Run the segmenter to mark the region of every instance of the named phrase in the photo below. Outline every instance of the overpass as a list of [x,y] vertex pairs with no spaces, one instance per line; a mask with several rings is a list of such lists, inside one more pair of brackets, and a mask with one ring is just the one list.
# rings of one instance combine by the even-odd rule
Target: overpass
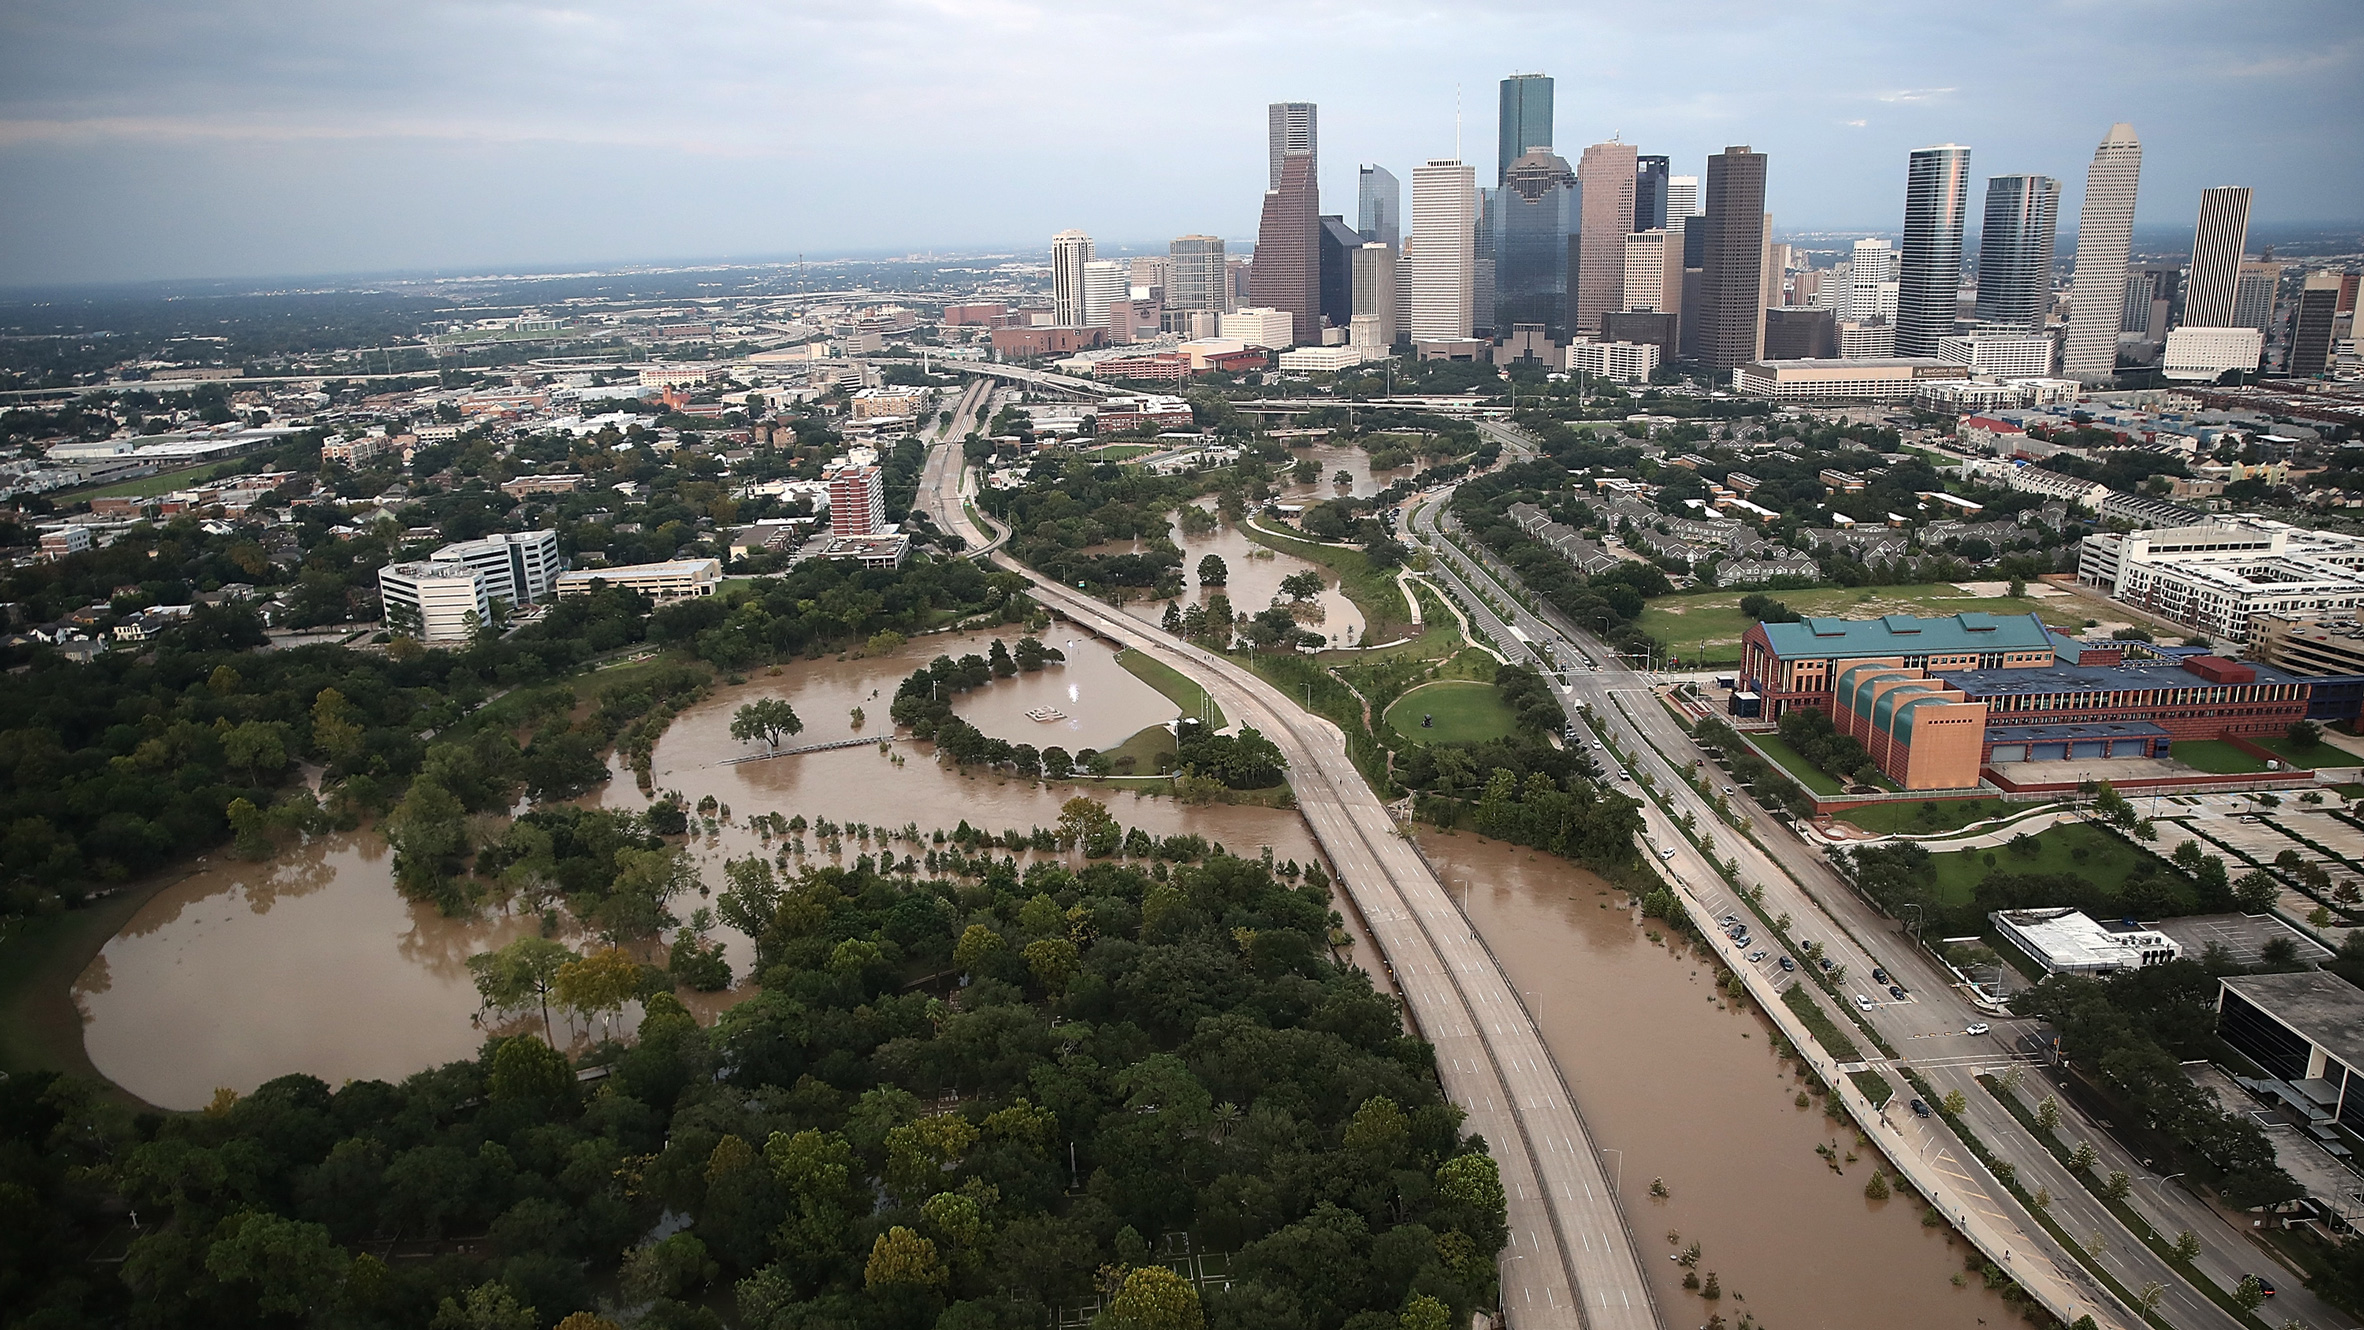
[[[1240,666],[1036,574],[1005,554],[994,554],[997,565],[1028,577],[1033,595],[1080,625],[1193,677],[1231,717],[1265,732],[1284,753],[1299,810],[1336,870],[1336,880],[1377,941],[1416,1032],[1433,1046],[1443,1089],[1498,1161],[1512,1236],[1499,1264],[1503,1312],[1513,1330],[1657,1330],[1662,1325],[1632,1234],[1553,1057],[1504,972],[1413,844],[1405,837],[1347,756],[1343,734]],[[935,446],[920,491],[942,527],[985,549],[1000,544],[980,530],[964,500],[964,466],[954,438]]]

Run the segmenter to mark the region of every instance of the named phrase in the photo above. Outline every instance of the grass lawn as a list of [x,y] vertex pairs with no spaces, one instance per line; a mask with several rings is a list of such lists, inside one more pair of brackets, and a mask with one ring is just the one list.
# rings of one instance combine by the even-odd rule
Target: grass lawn
[[2177,740],[2171,744],[2170,758],[2201,772],[2216,774],[2233,774],[2262,772],[2266,770],[2265,762],[2227,743],[2219,740]]
[[[1425,585],[1414,581],[1413,589],[1421,604],[1422,628],[1411,640],[1390,646],[1368,650],[1341,650],[1321,655],[1322,661],[1342,666],[1404,659],[1433,660],[1453,654],[1464,643],[1458,622],[1439,596]],[[1411,630],[1408,624],[1392,636]],[[1397,604],[1401,604],[1400,589],[1396,595]]]
[[[2020,856],[2001,846],[1931,855],[1937,895],[1951,905],[1970,902],[1975,884],[1991,872],[2075,875],[2113,894],[2145,856],[2113,835],[2079,823],[2063,823],[2033,834],[2040,851],[2032,858]],[[1990,854],[1994,858],[1991,866],[1985,861]]]
[[1765,757],[1784,769],[1798,782],[1815,793],[1833,795],[1841,793],[1842,784],[1807,761],[1776,734],[1743,734],[1745,740],[1756,747]]
[[1375,569],[1361,550],[1328,545],[1307,539],[1276,534],[1250,523],[1241,523],[1234,528],[1254,543],[1297,556],[1322,566],[1338,579],[1339,589],[1365,617],[1364,640],[1387,641],[1409,628],[1408,611],[1395,578],[1397,568]]
[[[2071,633],[2081,632],[2090,609],[2082,602],[2064,596],[2046,599],[1970,596],[1952,583],[1884,587],[1822,588],[1765,593],[1799,613],[1847,618],[1866,618],[1895,612],[1930,617],[1966,612],[1983,612],[1996,615],[2036,613],[2050,626]],[[1738,601],[1748,592],[1736,589],[1660,597],[1648,602],[1639,624],[1642,630],[1672,648],[1685,662],[1738,663],[1740,640],[1752,621],[1738,611]]]
[[1934,834],[1958,829],[1970,824],[2015,813],[2032,812],[2047,805],[2008,804],[1999,799],[1958,799],[1941,801],[1905,800],[1866,805],[1834,815],[1868,832],[1887,834]]
[[1161,760],[1173,757],[1178,751],[1176,738],[1163,724],[1144,727],[1118,746],[1101,751],[1110,761],[1113,774],[1141,776],[1154,775],[1160,771]]
[[81,499],[127,497],[152,497],[192,486],[222,475],[234,472],[239,464],[233,460],[183,468],[88,490],[72,490],[61,492],[60,496]]
[[1117,656],[1118,663],[1172,701],[1186,717],[1200,716],[1202,704],[1209,728],[1220,729],[1227,723],[1220,707],[1209,698],[1199,684],[1177,671],[1137,651],[1127,650]]
[[[1473,742],[1508,736],[1515,730],[1515,717],[1492,684],[1463,680],[1441,680],[1421,685],[1405,693],[1385,712],[1384,722],[1408,739],[1434,743]],[[1423,729],[1421,722],[1423,715],[1432,717],[1433,725]]]
[[[2344,749],[2320,742],[2311,748],[2301,748],[2282,737],[2262,738],[2252,737],[2250,741],[2275,753],[2287,766],[2307,769],[2364,765],[2364,759]],[[2178,745],[2174,750],[2179,756],[2183,749]]]
[[1096,460],[1114,462],[1127,460],[1147,454],[1158,450],[1150,446],[1138,444],[1110,444],[1087,450],[1082,455],[1090,457]]

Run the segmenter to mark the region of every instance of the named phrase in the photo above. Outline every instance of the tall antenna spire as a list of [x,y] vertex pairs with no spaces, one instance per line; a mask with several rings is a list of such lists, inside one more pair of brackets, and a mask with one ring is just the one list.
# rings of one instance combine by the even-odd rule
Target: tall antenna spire
[[1456,88],[1455,134],[1454,159],[1457,163],[1461,156],[1461,134],[1462,102],[1461,85],[1457,83]]

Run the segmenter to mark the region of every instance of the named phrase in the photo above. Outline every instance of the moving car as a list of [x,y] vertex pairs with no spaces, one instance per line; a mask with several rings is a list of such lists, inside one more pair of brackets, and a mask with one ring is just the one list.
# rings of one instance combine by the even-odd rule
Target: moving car
[[1915,1115],[1924,1118],[1931,1116],[1931,1111],[1928,1105],[1919,1096],[1910,1100],[1910,1106]]
[[1966,1027],[1965,1034],[1972,1036],[1982,1036],[1988,1034],[1991,1026],[1984,1022],[1973,1022]]
[[1874,1005],[1872,1001],[1869,997],[1862,994],[1857,994],[1854,999],[1859,1008],[1866,1011],[1870,1010]]
[[1881,967],[1875,966],[1871,973],[1875,982],[1883,984],[1890,982],[1887,972]]
[[1907,993],[1901,986],[1890,985],[1887,990],[1892,998],[1898,1001],[1906,1000]]
[[1659,850],[1659,857],[1663,860],[1671,860],[1674,856],[1675,850],[1671,847],[1666,847]]

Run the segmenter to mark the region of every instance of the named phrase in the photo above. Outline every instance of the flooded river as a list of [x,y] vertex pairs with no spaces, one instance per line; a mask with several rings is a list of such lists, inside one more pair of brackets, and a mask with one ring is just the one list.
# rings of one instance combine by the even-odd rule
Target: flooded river
[[[1182,568],[1189,586],[1178,600],[1183,606],[1203,602],[1218,591],[1227,596],[1235,614],[1243,619],[1270,606],[1281,594],[1280,583],[1289,576],[1309,570],[1321,573],[1325,586],[1318,598],[1319,616],[1300,619],[1302,630],[1320,632],[1336,646],[1361,645],[1365,624],[1362,614],[1337,587],[1335,577],[1317,563],[1254,543],[1240,528],[1226,522],[1204,536],[1187,535],[1176,521],[1169,535],[1184,554]],[[1226,565],[1228,583],[1220,587],[1202,586],[1198,574],[1201,560],[1209,554],[1220,556]],[[1153,624],[1161,620],[1165,601],[1145,600],[1128,603],[1124,611]],[[1323,489],[1336,492],[1326,479],[1319,483]]]
[[[1839,1175],[1814,1150],[1819,1143],[1854,1149],[1854,1126],[1825,1118],[1818,1098],[1805,1110],[1793,1106],[1800,1084],[1771,1054],[1771,1025],[1757,1012],[1715,1002],[1714,971],[1704,956],[1651,943],[1618,893],[1589,873],[1537,852],[1464,834],[1426,834],[1421,842],[1533,1013],[1612,1172],[1669,1327],[1700,1324],[1712,1310],[1734,1323],[1744,1310],[1768,1330],[1881,1326],[1964,1327],[2017,1323],[2007,1304],[1972,1280],[1966,1289],[1950,1285],[1969,1248],[1919,1224],[1920,1203],[1904,1198],[1875,1202],[1862,1195],[1875,1163],[1869,1152]],[[1701,1272],[1716,1271],[1725,1295],[1716,1307],[1681,1287],[1683,1269],[1668,1258],[1696,1239],[1702,1246]],[[1647,1194],[1658,1177],[1667,1183],[1664,1200]]]

